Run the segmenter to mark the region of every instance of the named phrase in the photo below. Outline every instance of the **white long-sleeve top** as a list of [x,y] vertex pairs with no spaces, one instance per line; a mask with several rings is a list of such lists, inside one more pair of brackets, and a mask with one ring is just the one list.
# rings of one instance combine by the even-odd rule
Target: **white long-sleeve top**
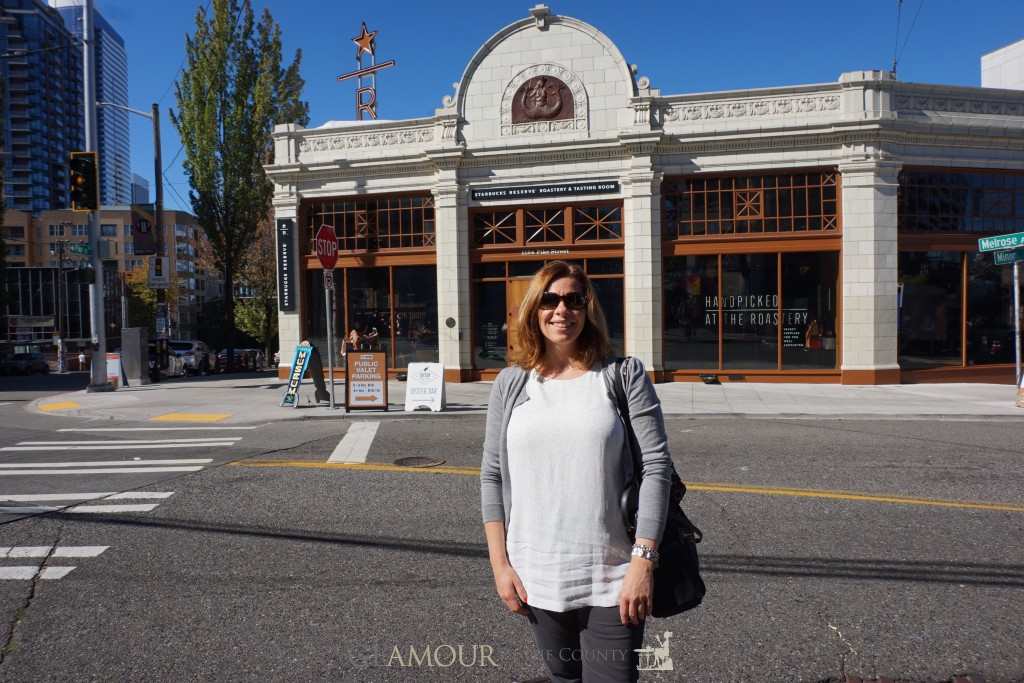
[[585,606],[616,607],[630,558],[631,544],[623,523],[618,499],[625,484],[623,477],[624,430],[599,370],[593,370],[571,380],[542,380],[532,371],[525,387],[530,399],[513,409],[506,433],[512,502],[506,545],[510,562],[523,582],[529,605],[553,611],[565,611]]

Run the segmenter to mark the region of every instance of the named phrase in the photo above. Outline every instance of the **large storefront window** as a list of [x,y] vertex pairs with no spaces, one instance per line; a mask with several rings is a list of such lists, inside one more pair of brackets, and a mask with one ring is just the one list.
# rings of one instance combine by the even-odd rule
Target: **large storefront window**
[[723,368],[751,369],[776,369],[778,364],[778,321],[777,254],[754,254],[750,255],[728,255],[722,257],[722,296],[719,307],[722,320],[723,352]]
[[481,282],[476,285],[476,306],[475,315],[476,333],[474,337],[474,365],[478,368],[499,368],[507,366],[506,282]]
[[900,174],[898,226],[901,232],[928,233],[989,233],[1016,232],[1024,221],[1024,174],[1013,174],[1002,172],[966,172],[921,169],[904,171]]
[[436,282],[436,268],[432,266],[393,267],[394,309],[394,341],[396,350],[395,367],[403,368],[412,362],[436,362],[439,356],[437,325]]
[[836,253],[783,253],[782,258],[782,289],[783,295],[781,317],[782,325],[783,369],[836,368],[836,291],[838,260]]
[[1018,231],[1024,216],[1024,173],[1001,171],[964,171],[920,168],[901,171],[899,183],[899,280],[902,290],[899,324],[899,363],[904,370],[917,370],[1007,364],[1014,363],[1014,316],[1012,300],[1012,266],[997,266],[991,253],[977,253],[977,237]]
[[664,352],[666,362],[671,367],[706,369],[718,367],[718,256],[683,256],[668,259],[664,273],[665,289],[665,319]]
[[899,359],[901,367],[911,369],[943,365],[961,365],[961,303],[962,269],[961,252],[901,252],[899,256],[899,277],[902,288],[899,321]]
[[[403,369],[411,362],[436,362],[438,358],[436,283],[436,266],[393,266],[387,267],[336,269],[335,313],[336,325],[334,332],[336,352],[338,359],[344,338],[353,328],[361,335],[360,349],[387,352],[389,367]],[[309,299],[308,337],[320,350],[326,364],[326,310],[322,271],[312,270],[306,272],[306,285]],[[347,288],[347,300],[342,296]]]
[[692,176],[666,180],[662,190],[663,208],[663,223],[666,239],[766,233],[817,233],[838,231],[838,174],[834,169],[816,172],[742,176]]
[[[837,364],[836,315],[838,272],[838,252],[774,253],[680,256],[666,258],[665,271],[666,290],[664,352],[666,368],[684,370],[794,370],[807,369],[834,370]],[[781,258],[781,293],[778,265]]]
[[325,224],[333,227],[338,235],[339,249],[343,252],[359,253],[369,251],[434,247],[435,238],[433,197],[428,195],[389,197],[362,197],[325,200],[310,202],[305,210],[308,253],[313,253],[313,238],[317,230]]
[[990,254],[977,253],[968,256],[967,357],[967,365],[1015,362],[1014,343],[1015,338],[1013,302],[1013,289],[1012,266],[996,266]]

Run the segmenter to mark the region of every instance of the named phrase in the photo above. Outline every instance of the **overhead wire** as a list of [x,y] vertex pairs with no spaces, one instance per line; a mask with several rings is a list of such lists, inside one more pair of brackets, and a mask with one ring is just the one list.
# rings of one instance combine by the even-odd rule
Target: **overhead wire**
[[903,42],[902,46],[899,46],[899,35],[900,9],[902,5],[902,0],[898,0],[897,15],[897,24],[896,47],[894,54],[892,69],[893,74],[897,71],[898,61],[902,56],[906,48],[924,4],[924,0],[919,0],[918,6]]

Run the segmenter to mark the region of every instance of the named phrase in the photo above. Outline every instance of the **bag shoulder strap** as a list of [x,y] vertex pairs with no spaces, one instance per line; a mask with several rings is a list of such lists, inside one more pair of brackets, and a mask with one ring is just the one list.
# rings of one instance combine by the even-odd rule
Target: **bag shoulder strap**
[[613,367],[612,387],[625,430],[625,435],[632,462],[633,478],[639,478],[642,467],[637,440],[632,425],[628,402],[625,391],[623,379],[623,368],[627,357],[616,358]]

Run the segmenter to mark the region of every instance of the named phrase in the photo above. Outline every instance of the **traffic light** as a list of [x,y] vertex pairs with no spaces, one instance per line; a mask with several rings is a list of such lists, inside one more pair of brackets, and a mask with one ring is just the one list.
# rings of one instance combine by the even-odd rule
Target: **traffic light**
[[70,164],[69,187],[72,209],[78,211],[90,211],[99,209],[99,193],[97,152],[72,152],[70,156]]

